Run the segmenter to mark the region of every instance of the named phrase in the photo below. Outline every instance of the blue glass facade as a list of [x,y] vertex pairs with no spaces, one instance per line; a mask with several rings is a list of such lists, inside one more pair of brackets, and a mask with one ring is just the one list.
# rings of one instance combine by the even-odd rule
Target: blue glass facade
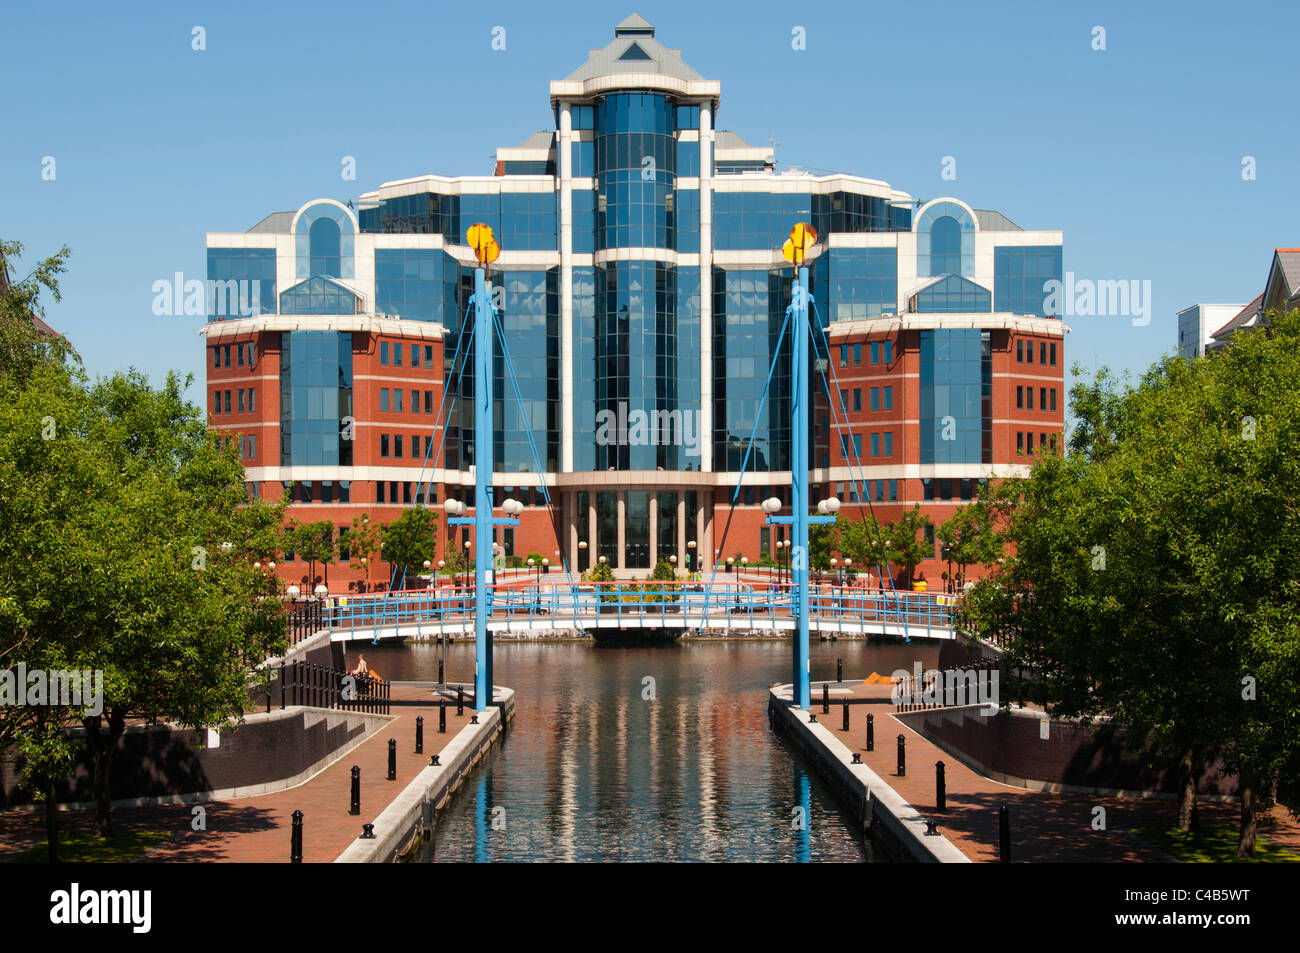
[[530,433],[543,469],[552,473],[558,469],[560,438],[559,416],[560,398],[559,269],[543,271],[508,271],[503,275],[504,305],[500,318],[523,407],[507,377],[502,349],[498,340],[494,364],[495,381],[494,392],[495,420],[494,469],[499,472],[534,473],[537,468],[529,440]]
[[275,250],[270,248],[208,248],[207,253],[207,276],[210,290],[207,301],[208,321],[221,320],[241,316],[240,298],[241,290],[237,285],[232,288],[227,284],[217,285],[216,282],[257,282],[247,286],[243,296],[246,304],[251,305],[254,300],[258,303],[261,313],[270,314],[276,312],[276,263]]
[[352,279],[355,275],[354,255],[355,247],[355,233],[351,219],[345,209],[332,203],[317,202],[304,209],[298,217],[295,233],[296,279],[301,280],[319,276]]
[[[376,308],[378,312],[410,320],[443,321],[443,299],[442,276],[445,253],[430,249],[375,249]],[[456,264],[448,258],[454,270]]]
[[995,248],[994,265],[995,278],[994,297],[997,311],[1028,315],[1047,316],[1044,309],[1047,297],[1044,285],[1050,280],[1063,281],[1063,249],[1059,246],[1012,246]]
[[992,462],[992,373],[990,332],[975,329],[940,329],[920,332],[920,464],[967,464]]
[[950,274],[966,276],[974,276],[975,220],[968,210],[954,202],[942,201],[931,205],[923,211],[917,222],[917,275],[936,277]]
[[791,276],[764,270],[714,270],[713,320],[714,470],[740,470],[753,432],[754,449],[746,469],[758,472],[786,470],[790,468],[791,377],[789,344],[782,346],[761,417],[758,409],[790,297]]
[[948,276],[926,287],[916,295],[916,312],[924,314],[933,313],[955,313],[988,312],[992,310],[992,297],[988,290],[969,280],[950,273]]
[[714,246],[716,250],[778,249],[789,236],[790,228],[798,221],[812,221],[811,196],[806,194],[778,194],[759,192],[715,192],[713,196],[714,214]]
[[353,413],[352,337],[351,333],[295,331],[281,333],[280,378],[281,466],[350,466],[352,462],[352,441],[343,439],[342,418]]
[[898,311],[897,294],[898,257],[896,248],[832,248],[822,255],[814,267],[814,276],[827,301],[819,310],[824,311],[826,320],[831,322],[875,318]]
[[287,315],[337,315],[354,314],[356,310],[356,296],[350,290],[323,277],[314,277],[287,290],[280,297],[280,313]]
[[673,107],[667,95],[648,93],[615,93],[605,97],[596,105],[596,167],[597,189],[603,203],[597,207],[597,232],[600,248],[646,247],[667,249],[673,247],[668,213],[669,197],[675,188],[676,166]]

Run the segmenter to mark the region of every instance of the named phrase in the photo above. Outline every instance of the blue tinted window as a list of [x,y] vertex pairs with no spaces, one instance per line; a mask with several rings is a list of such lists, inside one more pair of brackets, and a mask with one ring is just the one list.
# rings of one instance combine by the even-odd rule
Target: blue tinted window
[[676,145],[677,176],[698,176],[700,173],[699,169],[700,145],[698,141],[678,141]]
[[352,337],[350,333],[294,331],[281,333],[280,403],[281,466],[312,465],[351,466],[353,457],[351,439],[345,439],[342,418],[352,414]]
[[700,106],[677,106],[675,112],[675,124],[677,129],[698,129],[700,122]]
[[675,210],[676,220],[675,224],[677,244],[677,251],[685,253],[698,253],[700,249],[700,196],[698,190],[679,190],[675,197],[676,203]]
[[287,315],[339,315],[356,313],[357,298],[352,291],[323,277],[314,277],[285,291],[280,297],[280,313]]
[[348,278],[354,278],[354,250],[355,234],[352,220],[346,210],[332,203],[318,202],[306,208],[298,218],[295,231],[296,278],[300,280],[318,276]]
[[996,311],[1039,316],[1047,316],[1045,308],[1048,296],[1047,281],[1063,281],[1062,250],[1060,246],[1014,246],[1010,247],[995,247],[995,261],[994,298]]
[[[542,193],[502,193],[500,197],[500,226],[496,233],[503,249],[512,250],[553,250],[557,248],[557,194],[549,191]],[[463,236],[458,242],[465,242]]]
[[381,313],[411,320],[434,321],[443,320],[441,286],[444,253],[429,249],[375,249],[376,296],[376,310]]
[[340,263],[340,230],[337,222],[330,218],[319,218],[310,227],[310,276],[339,277]]
[[974,329],[940,329],[920,332],[920,463],[991,463],[992,382],[990,332]]
[[573,221],[572,240],[574,253],[591,253],[595,251],[596,225],[595,211],[596,203],[596,192],[589,190],[574,190],[571,192]]
[[806,194],[791,194],[715,192],[713,197],[714,207],[714,246],[716,250],[779,249],[789,235],[791,227],[799,221],[811,221],[811,197]]
[[594,156],[595,144],[593,140],[579,140],[571,142],[572,158],[571,176],[576,177],[589,177],[595,175],[595,161]]
[[967,279],[954,275],[950,275],[925,288],[916,295],[916,313],[951,313],[990,312],[992,308],[992,297],[988,290]]
[[576,129],[594,129],[594,111],[592,106],[586,105],[575,105],[571,107],[571,128]]
[[270,314],[276,313],[276,258],[274,248],[208,248],[207,253],[207,313],[209,322],[263,313]]
[[940,201],[926,208],[916,222],[918,276],[937,277],[950,274],[968,276],[974,275],[974,236],[976,224],[970,213],[962,206],[950,201]]

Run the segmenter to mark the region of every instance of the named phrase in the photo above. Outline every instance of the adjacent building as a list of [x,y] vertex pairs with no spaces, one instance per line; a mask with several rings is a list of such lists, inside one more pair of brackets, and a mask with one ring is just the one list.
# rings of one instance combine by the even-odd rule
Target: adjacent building
[[1263,292],[1237,313],[1225,324],[1213,332],[1206,350],[1211,352],[1228,347],[1237,333],[1266,325],[1268,320],[1267,313],[1271,311],[1284,312],[1300,307],[1300,248],[1276,248],[1272,259]]
[[1204,304],[1198,303],[1178,312],[1178,352],[1181,357],[1189,360],[1204,356],[1206,350],[1214,341],[1214,333],[1243,311],[1243,304]]
[[[275,498],[292,482],[294,519],[330,522],[343,537],[358,513],[384,524],[418,501],[473,500],[473,388],[491,385],[496,409],[493,506],[513,497],[527,506],[518,529],[497,530],[506,554],[535,553],[583,570],[601,556],[626,574],[643,574],[660,558],[702,561],[777,553],[782,536],[765,527],[759,503],[775,495],[789,506],[791,421],[789,349],[776,350],[793,280],[779,249],[795,221],[811,222],[821,237],[809,260],[814,308],[817,400],[809,456],[818,492],[845,500],[841,519],[870,511],[885,522],[919,502],[937,524],[974,496],[981,481],[1026,473],[1033,456],[1056,449],[1064,425],[1064,323],[1044,310],[1045,282],[1062,279],[1062,232],[1022,228],[1002,214],[947,197],[920,202],[882,180],[776,169],[772,152],[717,127],[722,88],[656,40],[654,27],[634,14],[572,74],[549,85],[554,126],[498,152],[493,176],[423,176],[383,184],[351,204],[323,198],[269,216],[246,232],[209,233],[208,410],[212,427],[238,441],[254,493]],[[464,231],[476,221],[491,225],[504,251],[490,271],[504,335],[491,383],[473,381],[468,315],[474,264]],[[330,571],[331,590],[356,587],[366,575],[348,556]],[[442,523],[440,553],[461,552],[465,538]],[[938,542],[920,569],[934,581],[942,571]],[[307,567],[286,555],[280,571],[304,583]],[[388,579],[383,563],[368,578]]]

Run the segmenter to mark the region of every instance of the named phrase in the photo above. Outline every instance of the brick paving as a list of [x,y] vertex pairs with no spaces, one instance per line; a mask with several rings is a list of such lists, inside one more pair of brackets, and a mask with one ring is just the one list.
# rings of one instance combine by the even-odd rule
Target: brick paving
[[[468,723],[473,712],[467,700],[464,715],[456,716],[454,688],[448,694],[447,733],[439,734],[437,701],[428,687],[393,686],[393,700],[427,700],[429,704],[393,706],[391,721],[329,767],[295,788],[255,797],[205,803],[207,831],[191,830],[193,804],[112,809],[115,830],[171,830],[176,832],[142,858],[147,862],[289,862],[290,855],[292,811],[303,810],[303,863],[332,862],[362,831],[362,822],[372,822],[450,740]],[[0,857],[44,841],[43,812],[0,812]],[[85,811],[69,811],[60,814],[60,832],[92,829],[93,814]],[[352,765],[361,766],[361,815],[349,815]],[[388,738],[397,739],[397,781],[387,781]],[[424,716],[424,754],[414,755],[416,717]]]
[[[1010,809],[1012,862],[1159,862],[1173,859],[1127,832],[1129,828],[1146,825],[1169,826],[1177,806],[1172,800],[1043,793],[1000,783],[980,775],[894,717],[889,684],[831,686],[830,714],[822,714],[820,687],[814,690],[812,710],[820,722],[925,818],[937,820],[939,830],[973,862],[998,862],[998,810],[1003,803]],[[1284,847],[1300,852],[1300,827],[1280,805],[1260,819],[1259,832]],[[1238,804],[1198,800],[1201,823],[1236,827],[1239,820]],[[936,761],[945,763],[946,811],[940,814],[936,808]],[[870,703],[849,705],[850,731],[843,731],[843,706],[835,702],[849,697],[870,699]],[[905,735],[906,777],[897,776],[897,735]],[[1107,831],[1092,830],[1093,807],[1105,806]],[[874,714],[874,751],[866,751],[866,714]]]

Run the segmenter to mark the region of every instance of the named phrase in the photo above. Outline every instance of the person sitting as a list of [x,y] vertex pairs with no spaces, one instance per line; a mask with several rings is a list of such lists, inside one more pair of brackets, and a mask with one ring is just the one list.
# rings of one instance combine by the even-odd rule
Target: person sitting
[[357,667],[354,669],[349,671],[349,674],[356,676],[365,676],[369,674],[369,670],[364,655],[360,655]]

